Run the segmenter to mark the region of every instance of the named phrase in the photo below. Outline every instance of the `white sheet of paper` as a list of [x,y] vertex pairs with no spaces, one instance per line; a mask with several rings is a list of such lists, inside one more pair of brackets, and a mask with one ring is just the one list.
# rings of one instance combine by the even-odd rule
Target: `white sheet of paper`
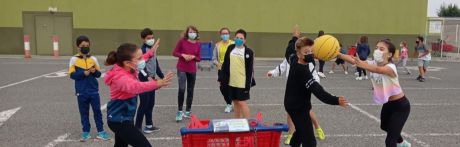
[[249,125],[247,119],[215,119],[217,120],[212,120],[212,122],[214,126],[214,132],[247,132],[250,130]]

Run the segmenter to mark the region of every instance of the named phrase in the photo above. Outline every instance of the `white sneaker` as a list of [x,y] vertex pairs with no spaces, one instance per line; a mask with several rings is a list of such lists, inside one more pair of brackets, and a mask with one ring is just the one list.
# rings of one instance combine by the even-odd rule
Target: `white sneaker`
[[362,77],[357,77],[356,80],[360,81],[361,79],[362,81]]
[[353,73],[357,76],[360,74],[357,72]]
[[333,74],[335,72],[331,70],[329,73],[329,74]]
[[411,147],[411,144],[405,140],[401,143],[397,143],[397,147]]
[[344,75],[348,75],[348,72],[347,71],[343,72],[346,74]]
[[318,72],[318,75],[322,78],[326,78],[325,74],[321,72]]
[[231,105],[226,105],[224,112],[227,113],[229,113],[233,111],[233,106]]
[[368,80],[368,76],[367,75],[363,78],[367,80]]

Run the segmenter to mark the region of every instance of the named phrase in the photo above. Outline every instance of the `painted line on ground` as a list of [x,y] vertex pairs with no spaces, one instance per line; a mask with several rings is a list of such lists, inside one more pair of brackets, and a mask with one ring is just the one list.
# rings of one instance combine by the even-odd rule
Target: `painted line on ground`
[[10,118],[19,110],[21,109],[21,107],[17,107],[17,108],[10,109],[5,111],[0,112],[0,127]]
[[[432,104],[416,103],[411,103],[411,106],[460,106],[460,103],[436,103]],[[222,107],[227,106],[224,104],[193,104],[193,107]],[[248,104],[248,106],[284,106],[284,104],[280,103],[278,104]],[[166,104],[156,104],[155,107],[177,107],[177,104],[170,104],[172,105]],[[364,104],[354,104],[352,105],[359,106],[383,106],[380,104],[368,104],[362,103]],[[321,104],[311,104],[314,106],[329,106],[331,105],[319,103]]]
[[[349,106],[353,109],[361,113],[374,120],[378,123],[382,122],[381,121],[380,119],[366,111],[350,103]],[[416,138],[412,135],[403,131],[402,133],[401,131],[401,135],[409,139],[410,139],[416,143],[424,147],[429,147],[430,145]]]
[[0,91],[2,89],[16,85],[27,82],[37,79],[41,78],[42,77],[43,77],[53,74],[60,72],[65,71],[65,68],[64,70],[60,70],[55,72],[45,74],[31,78],[17,82],[6,85],[0,87]]
[[[434,87],[428,88],[430,87],[425,88],[421,87],[404,87],[401,89],[406,90],[460,90],[460,87]],[[371,87],[329,87],[325,86],[326,88],[324,89],[329,90],[371,90]],[[283,86],[278,88],[269,87],[259,88],[261,87],[251,88],[251,90],[285,90],[285,87]],[[219,88],[217,87],[201,87],[197,88],[194,88],[194,90],[219,90]],[[161,88],[161,90],[178,90],[178,88],[176,87],[164,87],[166,88]]]

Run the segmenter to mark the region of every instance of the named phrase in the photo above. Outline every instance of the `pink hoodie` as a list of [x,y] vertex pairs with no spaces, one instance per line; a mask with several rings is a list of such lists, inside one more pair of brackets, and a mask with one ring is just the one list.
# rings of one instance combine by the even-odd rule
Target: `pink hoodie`
[[[115,64],[110,71],[107,72],[104,78],[104,83],[110,87],[110,96],[112,100],[115,99],[125,100],[126,99],[132,98],[141,93],[158,89],[157,81],[140,82],[137,77],[138,73],[137,71],[133,73]],[[143,55],[144,61],[145,60],[153,56],[153,52],[147,52],[147,53]]]

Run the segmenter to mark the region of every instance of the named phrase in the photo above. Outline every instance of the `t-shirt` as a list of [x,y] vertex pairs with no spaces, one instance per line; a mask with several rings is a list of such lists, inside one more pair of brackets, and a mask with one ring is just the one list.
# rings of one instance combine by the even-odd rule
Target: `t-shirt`
[[230,78],[229,85],[233,87],[240,88],[246,88],[245,85],[246,78],[245,67],[245,48],[237,48],[235,47],[230,54]]
[[[375,73],[370,72],[371,81],[373,85],[374,90],[373,93],[373,97],[374,101],[378,104],[383,104],[388,102],[389,98],[389,97],[402,93],[402,91],[401,87],[399,83],[397,71],[396,66],[392,63],[388,63],[386,66],[390,67],[395,73],[397,77],[391,77],[387,75]],[[374,59],[373,61],[368,61],[368,63],[373,65],[377,65],[377,63]]]
[[224,60],[225,54],[229,45],[234,44],[234,41],[232,40],[230,40],[226,43],[225,43],[222,41],[221,40],[218,44],[219,49],[218,47],[219,55],[219,63],[222,64],[223,64]]
[[422,55],[426,53],[427,52],[429,52],[429,46],[427,44],[423,44],[421,45],[417,45],[416,48],[419,54],[419,58],[419,59],[424,60],[431,60],[431,53],[429,53],[425,56],[424,57],[420,57]]

